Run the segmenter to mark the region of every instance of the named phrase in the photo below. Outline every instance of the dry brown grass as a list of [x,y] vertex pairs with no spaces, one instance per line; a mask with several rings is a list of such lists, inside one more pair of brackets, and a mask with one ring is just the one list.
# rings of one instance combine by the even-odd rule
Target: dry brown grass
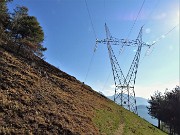
[[[0,45],[0,55],[1,53],[0,62],[0,134],[25,134],[29,135],[34,134],[49,134],[72,135],[70,134],[79,135],[93,135],[104,134],[97,125],[95,121],[100,122],[95,119],[98,117],[97,112],[106,112],[110,116],[114,118],[119,117],[119,107],[113,103],[105,97],[92,90],[89,86],[85,85],[79,81],[74,77],[69,75],[46,62],[38,57],[30,58],[21,57],[15,53],[4,50]],[[114,131],[114,121],[107,119],[105,121],[107,125],[113,125],[105,128],[111,128],[107,131]],[[104,119],[101,115],[101,113],[99,113],[99,118]],[[120,122],[116,120],[116,126]],[[114,117],[114,113],[118,114]]]
[[[44,134],[52,134],[50,133],[59,134],[65,133],[70,134],[99,134],[98,130],[92,121],[93,115],[93,110],[95,106],[94,101],[97,101],[98,97],[96,92],[95,92],[90,89],[85,89],[80,82],[73,77],[68,75],[42,60],[29,61],[24,58],[22,58],[15,54],[7,52],[1,48],[2,57],[0,63],[1,76],[0,89],[0,115],[1,113],[0,132],[3,133],[12,133],[19,134],[17,133],[27,134],[25,133],[33,134],[37,133]],[[36,65],[32,65],[33,61]]]

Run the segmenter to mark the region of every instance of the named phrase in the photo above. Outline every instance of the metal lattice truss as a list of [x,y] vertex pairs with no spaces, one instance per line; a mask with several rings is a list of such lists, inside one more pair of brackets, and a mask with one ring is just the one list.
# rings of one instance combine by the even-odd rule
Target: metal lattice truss
[[[142,28],[144,27],[141,27],[141,29],[136,40],[131,40],[131,41],[123,39],[120,40],[111,36],[110,32],[106,24],[105,25],[106,35],[106,39],[100,40],[96,40],[96,43],[100,43],[107,44],[108,52],[109,52],[109,56],[112,68],[115,85],[115,91],[114,100],[117,104],[119,100],[120,101],[120,105],[136,114],[138,113],[137,110],[135,95],[134,87],[138,68],[139,60],[140,60],[141,48],[144,46],[150,47],[152,45],[149,45],[143,42],[142,39]],[[124,47],[125,46],[132,46],[137,47],[137,50],[131,65],[126,77],[124,75],[119,64],[111,46],[112,45],[120,45]]]

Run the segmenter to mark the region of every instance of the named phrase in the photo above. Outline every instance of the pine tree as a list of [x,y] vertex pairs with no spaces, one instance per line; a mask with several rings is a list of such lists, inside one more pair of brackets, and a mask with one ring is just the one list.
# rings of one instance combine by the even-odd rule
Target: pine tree
[[160,128],[160,123],[163,118],[163,106],[164,106],[163,102],[164,98],[161,92],[157,91],[156,91],[154,95],[150,97],[152,98],[148,101],[150,105],[151,106],[147,107],[150,115],[153,117],[158,119],[158,128]]
[[14,0],[0,0],[0,44],[2,44],[7,41],[13,41],[10,43],[14,42],[14,44],[19,46],[17,52],[20,52],[20,49],[23,48],[27,51],[31,52],[41,57],[43,56],[43,52],[48,48],[43,47],[42,43],[44,40],[44,33],[41,26],[40,25],[36,18],[36,17],[28,15],[28,8],[23,6],[19,6],[15,8],[13,13],[9,13],[8,11],[7,4],[8,2],[12,2]]
[[0,3],[0,43],[1,43],[7,40],[6,37],[7,39],[7,31],[9,27],[10,23],[10,15],[8,11],[7,4],[7,3],[13,1],[11,0],[1,0]]
[[164,118],[164,122],[170,126],[170,130],[171,132],[169,133],[173,133],[175,132],[179,134],[180,134],[180,128],[179,130],[180,124],[180,90],[176,89],[179,87],[176,87],[175,89],[170,92],[165,93],[166,110],[166,112],[165,110],[166,118],[165,120]]
[[46,50],[47,49],[43,47],[42,43],[44,39],[44,33],[41,26],[40,25],[36,18],[36,17],[28,15],[28,8],[27,8],[23,6],[21,7],[17,7],[12,15],[12,21],[11,26],[12,36],[15,42],[19,44],[19,47],[18,52],[19,52],[21,47],[25,48],[33,52],[37,55],[42,56],[42,52]]
[[178,85],[175,89],[169,92],[165,92],[163,96],[159,91],[155,92],[155,93],[148,102],[150,103],[150,106],[148,107],[149,113],[151,116],[158,119],[158,128],[160,128],[160,121],[163,121],[164,124],[169,126],[170,132],[170,134],[174,134],[175,133],[180,134],[180,99],[180,88]]

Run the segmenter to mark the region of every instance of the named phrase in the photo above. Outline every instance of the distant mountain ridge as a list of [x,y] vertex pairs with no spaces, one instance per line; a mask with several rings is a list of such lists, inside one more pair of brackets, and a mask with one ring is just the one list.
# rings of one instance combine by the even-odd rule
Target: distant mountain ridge
[[142,118],[143,118],[152,124],[156,126],[158,125],[158,123],[157,119],[153,119],[148,113],[148,110],[146,105],[140,105],[138,106],[137,107],[138,111],[138,115]]
[[[148,100],[144,98],[140,97],[136,97],[136,103],[138,111],[138,115],[142,118],[143,118],[152,124],[156,126],[157,126],[157,119],[153,119],[148,113],[147,105],[148,107],[149,105]],[[112,96],[106,96],[113,101],[114,99],[114,95]],[[118,98],[117,103],[120,103],[120,99],[119,100]]]
[[[136,97],[136,104],[137,106],[142,105],[144,105],[148,106],[149,104],[147,99],[140,97]],[[114,100],[114,95],[112,96],[107,96],[109,99]],[[120,103],[120,99],[117,99],[117,103]],[[125,93],[125,95],[126,95],[126,94]]]

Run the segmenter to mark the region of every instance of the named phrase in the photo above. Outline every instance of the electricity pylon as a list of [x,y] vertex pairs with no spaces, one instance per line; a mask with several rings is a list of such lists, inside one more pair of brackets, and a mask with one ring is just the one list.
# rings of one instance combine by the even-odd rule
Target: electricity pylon
[[[106,35],[106,39],[100,40],[96,39],[96,44],[99,43],[107,44],[108,51],[114,78],[115,88],[114,100],[116,103],[119,98],[120,100],[120,105],[136,114],[138,114],[137,110],[135,94],[134,88],[139,61],[140,60],[141,48],[144,46],[151,47],[151,45],[149,45],[143,42],[142,39],[142,31],[143,27],[141,27],[140,31],[136,40],[131,40],[131,41],[124,39],[119,40],[119,39],[112,37],[108,28],[106,24],[105,25]],[[137,50],[131,65],[126,77],[125,77],[119,64],[112,48],[111,45],[122,45],[122,47],[127,46],[132,46],[137,47]]]

